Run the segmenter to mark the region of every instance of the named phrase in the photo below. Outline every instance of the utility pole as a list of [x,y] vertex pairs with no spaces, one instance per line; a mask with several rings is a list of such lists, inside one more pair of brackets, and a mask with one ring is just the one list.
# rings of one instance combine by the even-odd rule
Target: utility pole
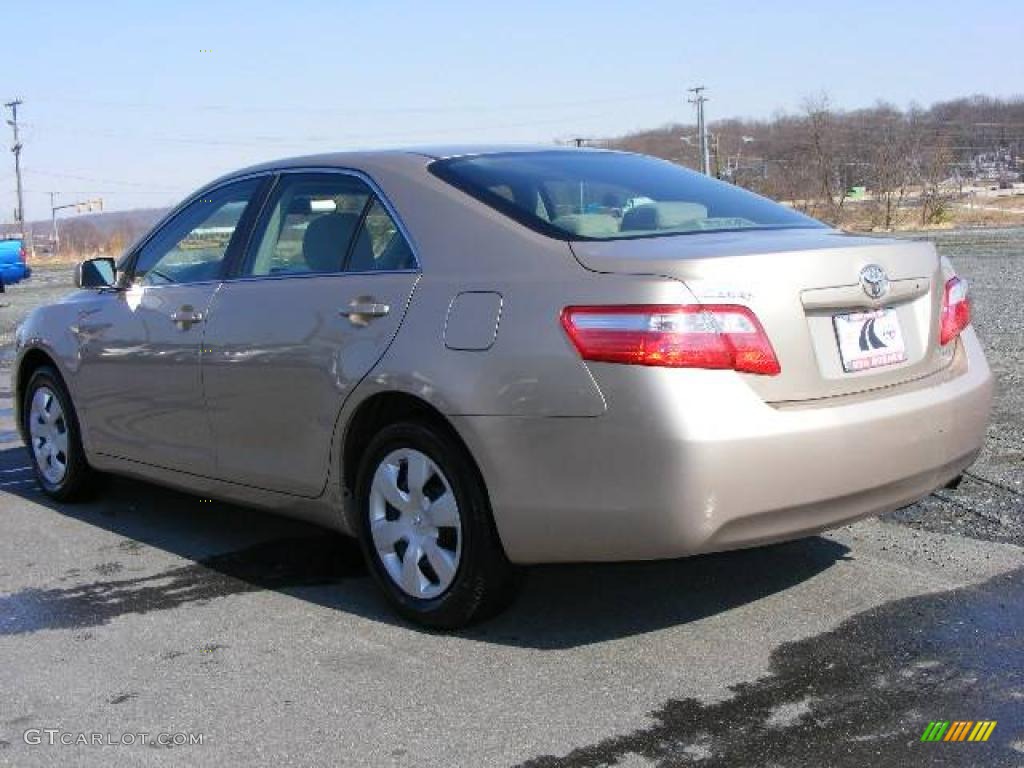
[[60,193],[49,191],[51,212],[51,228],[52,254],[57,255],[59,248],[59,238],[56,215],[57,209],[55,205],[55,199]]
[[689,92],[695,94],[693,98],[688,99],[689,103],[696,105],[697,113],[697,126],[700,143],[701,163],[701,170],[706,175],[710,175],[710,150],[705,119],[704,108],[704,103],[709,100],[702,94],[706,89],[704,85],[699,86],[687,89]]
[[17,197],[16,222],[19,226],[23,247],[25,246],[25,230],[23,192],[20,162],[20,155],[22,147],[19,137],[19,129],[17,117],[17,107],[23,103],[19,98],[5,103],[5,107],[12,111],[12,119],[7,121],[13,130],[13,144],[11,150],[14,154],[16,179]]

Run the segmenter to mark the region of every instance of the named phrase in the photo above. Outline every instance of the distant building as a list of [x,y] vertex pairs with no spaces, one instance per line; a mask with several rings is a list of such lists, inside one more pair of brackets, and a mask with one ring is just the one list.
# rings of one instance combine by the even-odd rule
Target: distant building
[[1015,155],[1007,148],[1001,148],[997,150],[978,154],[973,157],[970,164],[976,181],[992,183],[1011,183],[1021,180],[1021,158]]

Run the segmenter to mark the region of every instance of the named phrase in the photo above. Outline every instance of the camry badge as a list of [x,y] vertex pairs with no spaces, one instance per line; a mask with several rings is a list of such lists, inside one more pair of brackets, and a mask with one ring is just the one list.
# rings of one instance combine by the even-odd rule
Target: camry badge
[[872,299],[879,299],[887,293],[889,288],[889,280],[887,275],[883,268],[877,265],[873,264],[863,268],[860,273],[860,283],[866,295]]

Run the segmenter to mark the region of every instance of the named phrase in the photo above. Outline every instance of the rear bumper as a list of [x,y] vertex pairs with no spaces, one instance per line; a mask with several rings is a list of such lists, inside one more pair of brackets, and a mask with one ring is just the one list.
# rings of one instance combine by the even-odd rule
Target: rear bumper
[[752,546],[806,535],[911,503],[946,483],[973,462],[983,442],[992,396],[992,376],[973,330],[965,331],[949,368],[925,379],[884,390],[792,406],[770,406],[756,396],[740,375],[719,371],[690,371],[602,365],[593,370],[609,405],[607,414],[592,418],[546,418],[458,417],[453,420],[480,464],[490,494],[498,529],[509,557],[519,563],[653,559]]
[[23,267],[20,265],[11,264],[7,265],[0,265],[0,277],[6,285],[14,284],[31,276],[31,270],[27,266]]

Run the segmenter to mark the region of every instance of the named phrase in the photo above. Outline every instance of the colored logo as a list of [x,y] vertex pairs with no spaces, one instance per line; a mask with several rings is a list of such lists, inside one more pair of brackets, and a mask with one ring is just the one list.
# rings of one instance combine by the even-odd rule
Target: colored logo
[[954,741],[958,742],[967,741],[982,742],[988,740],[998,721],[931,721],[925,729],[921,737],[921,741],[929,742],[946,741]]
[[870,318],[862,327],[859,335],[858,346],[863,351],[868,351],[876,349],[885,349],[887,346],[876,332],[875,325],[877,318]]

